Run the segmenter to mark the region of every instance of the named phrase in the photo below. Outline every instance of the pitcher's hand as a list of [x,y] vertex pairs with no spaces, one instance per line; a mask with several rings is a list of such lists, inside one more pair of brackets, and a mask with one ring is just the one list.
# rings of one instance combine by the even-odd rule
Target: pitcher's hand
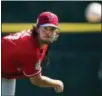
[[62,81],[58,80],[56,80],[56,86],[54,88],[56,93],[59,93],[64,91],[64,85]]

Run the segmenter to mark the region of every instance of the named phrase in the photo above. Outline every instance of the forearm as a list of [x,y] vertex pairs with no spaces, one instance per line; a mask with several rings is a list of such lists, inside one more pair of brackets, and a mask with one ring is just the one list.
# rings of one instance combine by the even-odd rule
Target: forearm
[[50,78],[45,76],[41,76],[41,80],[39,80],[36,82],[34,82],[34,85],[41,87],[55,87],[56,85],[56,80]]

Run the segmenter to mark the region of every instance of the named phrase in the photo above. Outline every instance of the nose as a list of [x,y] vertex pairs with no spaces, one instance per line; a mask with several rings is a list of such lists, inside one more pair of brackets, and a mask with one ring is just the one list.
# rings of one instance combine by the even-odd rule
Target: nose
[[50,37],[54,35],[54,32],[53,32],[49,30],[48,29],[47,33]]

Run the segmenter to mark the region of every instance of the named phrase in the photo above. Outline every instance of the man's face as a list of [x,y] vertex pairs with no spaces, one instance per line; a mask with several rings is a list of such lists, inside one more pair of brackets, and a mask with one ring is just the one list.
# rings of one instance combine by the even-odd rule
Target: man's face
[[38,30],[39,37],[42,43],[43,42],[45,44],[49,44],[54,42],[54,40],[55,42],[59,35],[59,29],[53,27],[47,26],[49,27],[40,27]]

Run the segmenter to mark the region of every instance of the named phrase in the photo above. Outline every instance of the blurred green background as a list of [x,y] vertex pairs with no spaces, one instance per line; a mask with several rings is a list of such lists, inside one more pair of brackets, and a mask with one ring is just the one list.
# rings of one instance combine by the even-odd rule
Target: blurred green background
[[43,74],[53,78],[60,79],[64,82],[65,86],[65,88],[64,92],[59,94],[55,93],[53,89],[41,88],[35,86],[31,84],[30,83],[28,79],[23,79],[17,80],[16,92],[16,96],[68,96],[102,96],[102,90],[100,86],[100,81],[98,75],[99,70],[100,66],[100,62],[102,59],[102,39],[101,24],[92,24],[88,22],[87,21],[85,17],[85,9],[88,4],[92,2],[92,1],[63,1],[11,1],[2,1],[1,4],[1,13],[2,19],[1,17],[2,25],[2,36],[9,34],[11,32],[15,32],[19,31],[23,28],[27,28],[32,27],[32,24],[36,22],[37,17],[41,11],[51,11],[55,13],[59,16],[61,32],[60,36],[58,40],[58,41],[53,44],[52,45],[49,51],[49,53],[51,61],[50,65],[43,70]]
[[47,1],[41,2],[37,1],[31,2],[33,1],[26,1],[22,2],[24,1],[17,2],[11,1],[12,2],[7,1],[9,2],[5,1],[7,2],[1,2],[2,6],[1,5],[2,9],[2,22],[15,22],[13,23],[18,22],[36,22],[36,19],[40,12],[44,11],[48,11],[48,10],[53,12],[57,14],[59,17],[61,22],[85,22],[86,20],[84,16],[84,11],[87,5],[88,4],[92,2],[84,2],[86,1],[80,2],[75,2],[71,1],[73,2],[63,1],[65,2],[61,1],[49,1],[51,2]]

